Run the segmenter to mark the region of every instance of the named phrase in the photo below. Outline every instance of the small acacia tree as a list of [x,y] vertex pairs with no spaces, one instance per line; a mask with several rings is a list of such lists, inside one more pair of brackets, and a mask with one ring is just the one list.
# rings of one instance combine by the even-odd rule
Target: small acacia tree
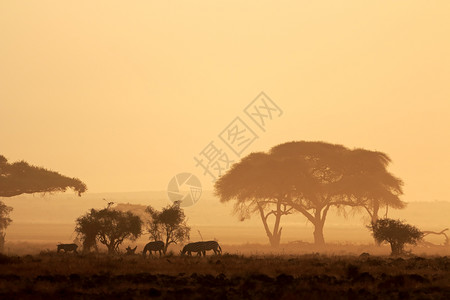
[[391,256],[400,255],[404,253],[404,244],[412,244],[414,245],[423,238],[424,233],[420,231],[417,227],[407,224],[399,220],[385,218],[383,219],[379,219],[374,223],[373,223],[367,227],[372,231],[375,240],[379,245],[383,242],[388,242],[391,247]]
[[12,211],[12,207],[10,207],[5,204],[1,201],[0,202],[0,253],[3,252],[5,240],[6,233],[4,232],[9,225],[12,221],[9,217],[9,213]]
[[187,224],[186,217],[183,210],[180,206],[180,201],[176,201],[171,205],[167,206],[160,211],[156,210],[150,206],[147,207],[146,212],[150,215],[151,219],[147,224],[147,229],[150,235],[150,239],[157,240],[163,240],[165,244],[163,253],[167,253],[167,249],[170,244],[176,244],[185,240],[188,240],[190,236],[190,228]]
[[97,210],[92,209],[90,213],[85,214],[84,216],[80,217],[76,220],[76,226],[75,230],[78,234],[78,236],[82,242],[83,246],[83,252],[90,252],[93,247],[98,252],[97,241],[97,236],[100,226],[97,216]]
[[77,219],[75,231],[80,235],[84,245],[92,245],[92,241],[93,237],[108,248],[108,254],[112,254],[117,253],[119,245],[126,239],[135,240],[141,235],[142,229],[142,222],[140,218],[130,212],[123,212],[106,208],[101,210],[97,210],[93,209],[85,215]]

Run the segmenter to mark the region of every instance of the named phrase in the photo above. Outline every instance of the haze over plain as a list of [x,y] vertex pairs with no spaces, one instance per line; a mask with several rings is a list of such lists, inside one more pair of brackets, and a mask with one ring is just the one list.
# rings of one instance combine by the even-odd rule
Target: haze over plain
[[192,172],[198,175],[205,189],[212,189],[211,183],[192,159],[231,122],[263,90],[283,109],[283,115],[272,123],[246,151],[265,151],[276,144],[293,140],[318,140],[385,152],[393,159],[390,171],[405,181],[405,201],[445,201],[449,199],[448,178],[450,143],[448,136],[450,112],[450,39],[450,3],[443,1],[428,3],[421,1],[333,2],[288,1],[280,5],[268,1],[194,2],[186,3],[137,1],[132,4],[112,1],[65,3],[50,1],[27,3],[5,1],[0,4],[0,112],[1,153],[11,161],[22,160],[78,177],[87,183],[90,192],[115,192],[164,190],[171,177],[180,172]]

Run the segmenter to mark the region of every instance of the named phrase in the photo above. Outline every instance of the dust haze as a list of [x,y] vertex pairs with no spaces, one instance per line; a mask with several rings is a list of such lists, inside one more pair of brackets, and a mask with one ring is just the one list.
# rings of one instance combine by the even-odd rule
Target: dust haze
[[29,3],[2,1],[0,11],[0,267],[0,298],[125,298],[196,299],[208,293],[210,299],[292,299],[298,297],[345,299],[392,298],[450,298],[449,242],[450,96],[450,4],[444,1],[378,1],[373,3],[357,1],[230,1],[162,2],[80,1],[70,3],[47,0]]

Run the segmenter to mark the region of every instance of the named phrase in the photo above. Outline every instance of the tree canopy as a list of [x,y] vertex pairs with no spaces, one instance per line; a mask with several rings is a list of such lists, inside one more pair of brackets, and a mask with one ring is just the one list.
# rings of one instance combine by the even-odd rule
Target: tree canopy
[[10,207],[5,204],[1,201],[0,202],[0,233],[2,233],[9,225],[12,221],[9,217],[10,212],[12,211],[12,207]]
[[5,239],[6,233],[4,232],[8,226],[9,226],[12,221],[9,217],[10,212],[14,209],[13,208],[8,206],[1,201],[0,202],[0,253],[3,252],[5,241]]
[[[314,239],[316,244],[324,244],[323,229],[327,214],[331,206],[336,208],[364,206],[372,215],[377,214],[379,206],[383,204],[389,204],[395,207],[403,207],[404,203],[400,200],[402,181],[389,173],[385,168],[390,161],[386,154],[362,149],[351,150],[343,146],[321,142],[312,142],[300,141],[281,144],[272,148],[268,153],[260,152],[250,154],[239,162],[234,164],[230,170],[215,182],[215,192],[223,202],[235,200],[235,212],[239,214],[241,218],[255,212],[259,212],[270,240],[274,238],[279,240],[281,234],[280,219],[282,215],[295,211],[304,215],[314,226]],[[273,231],[268,230],[267,218],[272,214],[275,218]]]
[[174,203],[163,208],[162,211],[157,211],[149,205],[146,211],[152,219],[147,224],[147,229],[150,234],[150,238],[155,241],[160,240],[164,240],[164,253],[166,253],[167,249],[170,244],[176,244],[189,238],[190,228],[187,224],[186,217],[183,210],[180,206],[181,202],[176,200]]
[[351,193],[348,194],[356,201],[356,207],[362,207],[368,212],[372,223],[377,222],[379,210],[384,207],[389,208],[401,209],[406,207],[406,203],[401,200],[399,196],[403,194],[403,181],[389,173],[386,169],[391,160],[387,155],[381,152],[372,151],[361,149],[356,149],[351,152],[351,160],[346,166],[345,175],[342,179],[340,184]]
[[420,231],[417,227],[407,224],[401,221],[387,218],[382,218],[384,219],[380,219],[368,226],[372,233],[377,243],[388,242],[391,246],[391,255],[399,255],[404,253],[404,244],[412,244],[414,245],[424,237],[424,233]]
[[70,178],[53,171],[44,168],[31,165],[24,161],[9,163],[4,156],[0,155],[0,197],[11,197],[23,194],[61,192],[63,192],[70,188],[77,192],[79,196],[87,190],[86,186],[83,182],[76,178]]
[[126,239],[135,240],[141,235],[142,229],[142,222],[139,217],[130,212],[124,212],[106,208],[100,210],[92,209],[86,215],[79,217],[76,221],[76,226],[75,231],[80,235],[84,245],[85,245],[88,240],[88,245],[92,245],[93,236],[94,238],[107,247],[109,254],[117,253],[119,245]]
[[[282,216],[291,213],[292,210],[286,206],[286,199],[291,187],[289,182],[285,180],[284,174],[288,169],[292,167],[289,160],[283,161],[278,161],[268,154],[260,152],[252,153],[243,159],[238,163],[233,165],[232,169],[216,181],[215,188],[215,192],[220,198],[223,203],[235,199],[234,212],[239,218],[242,221],[248,218],[255,213],[260,215],[265,231],[272,246],[278,246],[280,242],[282,227],[280,224]],[[269,220],[270,216],[274,218],[273,225],[270,227]]]

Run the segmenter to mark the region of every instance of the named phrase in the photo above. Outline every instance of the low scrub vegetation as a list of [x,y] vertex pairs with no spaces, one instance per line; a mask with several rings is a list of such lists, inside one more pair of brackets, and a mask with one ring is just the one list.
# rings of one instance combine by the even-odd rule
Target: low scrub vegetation
[[206,294],[208,299],[224,298],[233,299],[296,299],[305,297],[309,299],[326,298],[338,299],[351,297],[364,299],[379,298],[450,298],[450,258],[446,256],[424,256],[392,257],[388,255],[376,256],[366,253],[358,255],[327,255],[316,253],[300,255],[244,255],[225,253],[221,255],[210,255],[206,257],[191,257],[169,256],[145,258],[141,255],[71,254],[59,254],[54,251],[43,251],[39,254],[20,256],[0,255],[0,298],[9,299],[43,298],[47,299],[64,297],[97,299],[102,298],[147,298],[172,299],[201,298]]

